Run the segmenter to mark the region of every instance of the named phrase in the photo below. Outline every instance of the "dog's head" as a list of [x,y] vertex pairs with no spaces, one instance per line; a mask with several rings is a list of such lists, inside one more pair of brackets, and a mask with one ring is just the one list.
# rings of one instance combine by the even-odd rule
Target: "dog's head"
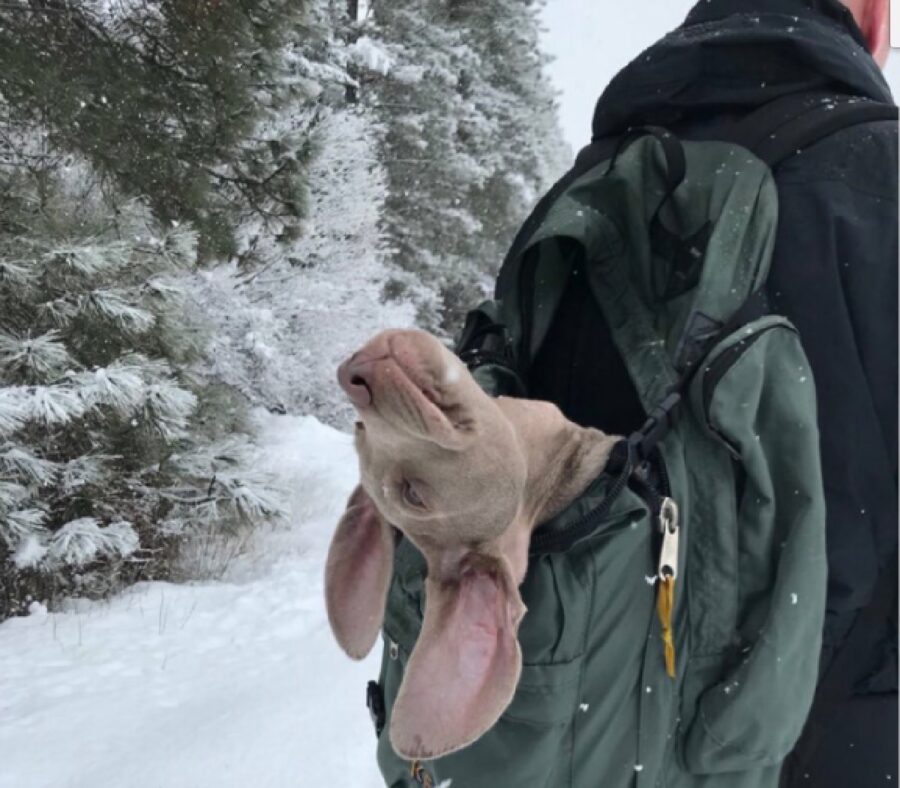
[[425,619],[393,709],[390,735],[394,749],[405,758],[434,758],[468,745],[491,727],[512,699],[521,669],[521,652],[515,635],[525,610],[517,590],[526,570],[528,541],[534,519],[523,509],[528,470],[519,432],[514,425],[514,402],[488,397],[470,375],[464,364],[431,335],[420,331],[382,332],[339,367],[338,380],[360,413],[355,435],[361,478],[334,535],[326,566],[326,600],[330,623],[340,645],[352,657],[361,658],[372,648],[381,626],[392,564],[394,526],[415,544],[427,559]]

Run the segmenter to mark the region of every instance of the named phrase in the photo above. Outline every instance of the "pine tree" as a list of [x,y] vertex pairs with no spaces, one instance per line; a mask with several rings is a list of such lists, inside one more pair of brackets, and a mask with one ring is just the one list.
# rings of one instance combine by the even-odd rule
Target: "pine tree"
[[413,323],[448,335],[458,329],[462,314],[488,291],[506,246],[534,198],[559,171],[560,140],[537,46],[536,4],[527,0],[399,0],[360,4],[337,0],[131,0],[104,4],[89,0],[15,0],[0,4],[0,615],[56,593],[98,593],[138,577],[163,577],[185,535],[262,520],[275,512],[265,482],[251,474],[244,402],[347,424],[351,411],[333,380],[337,362],[379,328]]
[[[306,93],[318,96],[313,106],[299,94],[279,110],[279,128],[302,123],[312,152],[307,169],[307,211],[300,236],[282,245],[249,221],[241,234],[253,238],[256,255],[266,262],[246,271],[234,262],[203,270],[194,277],[190,287],[214,329],[202,369],[207,376],[235,384],[251,403],[279,412],[309,413],[330,424],[346,428],[353,420],[353,409],[334,379],[338,363],[380,329],[413,325],[413,310],[404,296],[386,302],[383,292],[393,273],[386,250],[380,219],[387,192],[387,174],[379,156],[381,132],[377,111],[361,99],[368,89],[364,81],[368,73],[382,73],[391,65],[381,48],[363,36],[343,0],[310,0],[304,20],[304,35],[283,48],[283,79],[306,83]],[[413,291],[423,295],[427,288],[412,283]]]
[[383,47],[392,62],[385,74],[368,72],[369,96],[385,129],[381,154],[388,176],[389,191],[383,211],[383,224],[396,274],[386,294],[411,296],[417,301],[419,322],[429,329],[451,333],[459,329],[464,312],[486,295],[514,233],[536,197],[561,173],[561,153],[565,151],[555,117],[554,101],[543,73],[544,62],[538,47],[538,3],[519,0],[490,0],[484,3],[459,0],[396,0],[373,4],[372,20],[364,35]]
[[471,197],[474,212],[481,218],[486,238],[504,250],[510,242],[510,228],[517,229],[523,218],[523,211],[529,210],[540,194],[568,168],[571,153],[563,142],[556,112],[556,102],[545,73],[548,57],[541,52],[539,37],[539,12],[544,3],[534,0],[450,0],[449,17],[465,30],[465,39],[481,54],[479,78],[470,83],[470,100],[490,114],[492,138],[483,140],[479,148],[482,156],[487,158],[490,175]]
[[11,0],[0,4],[0,93],[20,124],[28,121],[44,132],[55,149],[80,154],[127,195],[144,199],[161,222],[189,222],[198,230],[201,261],[232,257],[248,263],[254,259],[252,240],[240,235],[240,226],[251,216],[266,232],[287,242],[296,237],[305,206],[304,171],[311,152],[302,123],[286,128],[277,126],[278,108],[298,96],[313,101],[308,81],[285,79],[283,49],[289,35],[302,36],[305,3],[294,0],[132,0],[127,3],[96,4],[87,0]]
[[[47,148],[22,139],[22,148],[0,150],[15,166],[0,166],[0,588],[0,618],[22,609],[30,595],[46,598],[61,592],[95,595],[126,580],[164,575],[166,559],[178,537],[212,522],[219,528],[272,516],[277,510],[261,481],[246,471],[247,442],[229,437],[239,420],[221,412],[223,402],[211,403],[210,393],[186,372],[204,340],[198,326],[190,324],[180,279],[196,258],[196,232],[182,224],[160,225],[139,201],[119,201],[102,189],[84,161],[55,167]],[[51,167],[26,166],[28,162],[50,161]]]
[[[310,0],[303,38],[286,50],[285,78],[310,81],[309,92],[318,95],[309,132],[308,209],[301,236],[276,250],[264,232],[252,231],[258,256],[270,262],[249,272],[229,264],[198,274],[195,291],[216,327],[206,372],[237,385],[250,401],[277,410],[310,412],[330,423],[347,426],[353,414],[334,382],[334,368],[343,357],[378,329],[412,323],[447,335],[459,330],[463,314],[488,292],[510,238],[539,193],[562,171],[564,153],[537,43],[536,5],[509,0],[458,11],[445,3],[408,0],[377,4],[358,20],[342,2]],[[285,118],[302,117],[310,105],[299,98],[281,108]]]

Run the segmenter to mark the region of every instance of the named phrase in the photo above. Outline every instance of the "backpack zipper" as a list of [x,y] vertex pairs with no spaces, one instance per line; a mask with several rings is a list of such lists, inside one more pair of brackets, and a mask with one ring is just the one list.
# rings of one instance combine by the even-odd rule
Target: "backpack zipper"
[[578,541],[592,534],[607,515],[615,501],[627,485],[632,473],[632,463],[630,448],[629,453],[620,472],[607,491],[605,497],[597,507],[563,530],[544,532],[540,529],[533,532],[529,547],[529,555],[547,553],[564,552]]
[[672,498],[665,497],[662,502],[658,520],[660,530],[662,534],[662,541],[658,569],[659,579],[670,578],[674,581],[677,577],[678,571],[678,552],[680,528],[678,506]]
[[658,518],[665,501],[671,501],[670,481],[661,452],[657,449],[654,453],[654,459],[650,462],[660,476],[660,490],[635,472],[631,458],[626,459],[619,474],[608,489],[605,497],[599,505],[562,531],[552,532],[542,532],[542,528],[533,532],[529,548],[529,554],[563,552],[568,549],[576,542],[590,535],[608,514],[614,502],[629,483],[648,508],[651,518]]
[[[631,478],[631,484],[635,491],[647,505],[653,518],[658,516],[664,499],[671,497],[670,482],[664,459],[659,448],[655,447],[650,458],[637,468]],[[655,470],[658,477],[658,485],[651,481],[651,470]]]

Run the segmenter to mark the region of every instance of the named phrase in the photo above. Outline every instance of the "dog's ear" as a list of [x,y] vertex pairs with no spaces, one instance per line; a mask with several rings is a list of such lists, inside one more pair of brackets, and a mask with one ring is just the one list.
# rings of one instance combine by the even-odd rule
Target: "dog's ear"
[[393,540],[391,530],[381,517],[371,499],[358,485],[349,498],[347,507],[338,525],[330,546],[326,564],[325,587],[326,607],[331,628],[339,644],[350,657],[360,660],[370,651],[376,640],[382,623],[393,560]]
[[517,628],[525,609],[505,560],[470,553],[451,579],[433,579],[431,570],[426,581],[426,599],[423,626],[407,666],[392,713],[390,736],[393,748],[402,757],[409,759],[432,759],[459,749],[473,742],[494,724],[512,699],[521,669],[521,652],[517,639]]

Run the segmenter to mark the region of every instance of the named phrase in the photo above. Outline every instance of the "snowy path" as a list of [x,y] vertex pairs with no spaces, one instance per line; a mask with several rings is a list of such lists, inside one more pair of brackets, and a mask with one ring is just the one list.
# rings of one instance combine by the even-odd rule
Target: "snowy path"
[[333,644],[322,605],[322,570],[327,542],[357,474],[350,438],[309,418],[267,416],[264,437],[270,449],[268,463],[291,491],[291,528],[261,536],[248,557],[239,560],[229,582],[187,586],[158,583],[141,584],[108,602],[72,604],[66,612],[10,620],[0,625],[0,788],[301,788],[328,785],[374,788],[382,785],[374,761],[375,738],[364,705],[365,682],[377,674],[377,656],[359,665],[348,660]]

